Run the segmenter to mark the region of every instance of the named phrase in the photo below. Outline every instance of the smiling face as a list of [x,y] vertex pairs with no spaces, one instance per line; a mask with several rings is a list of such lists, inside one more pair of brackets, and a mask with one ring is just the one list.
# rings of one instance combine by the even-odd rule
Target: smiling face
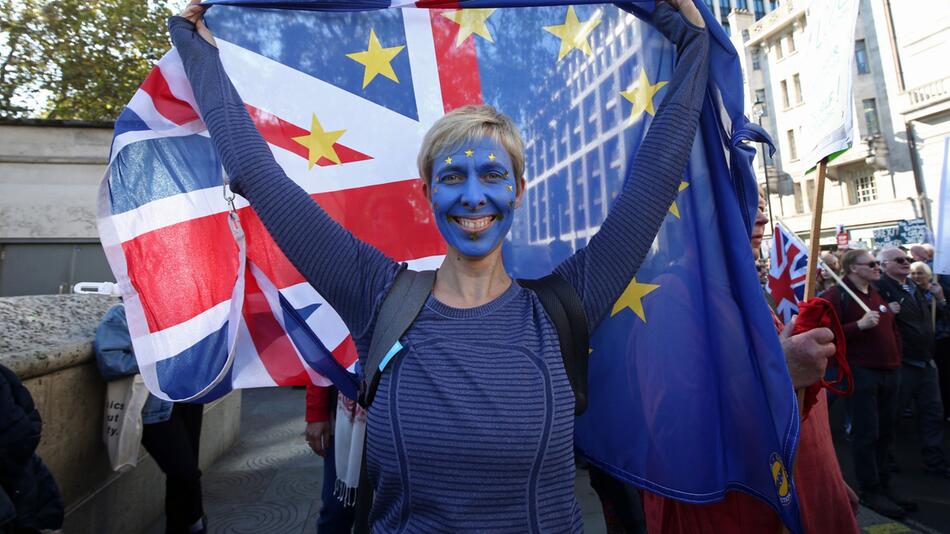
[[511,158],[503,146],[492,137],[482,137],[463,143],[458,147],[436,154],[431,171],[431,182],[428,186],[428,193],[436,218],[437,226],[450,247],[467,257],[484,257],[499,247],[511,226],[515,209],[520,202],[521,188],[515,175]]

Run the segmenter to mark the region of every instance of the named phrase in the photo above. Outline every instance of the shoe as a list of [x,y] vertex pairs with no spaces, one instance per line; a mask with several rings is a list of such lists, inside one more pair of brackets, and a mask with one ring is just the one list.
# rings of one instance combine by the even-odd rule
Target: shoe
[[924,470],[929,473],[945,478],[950,479],[950,465],[943,463],[945,464],[928,465],[924,467]]
[[912,512],[918,509],[917,503],[891,488],[886,488],[884,491],[885,496],[902,508],[907,512]]
[[862,495],[861,499],[861,503],[877,513],[893,519],[900,519],[905,518],[907,511],[882,493],[878,492],[869,492]]

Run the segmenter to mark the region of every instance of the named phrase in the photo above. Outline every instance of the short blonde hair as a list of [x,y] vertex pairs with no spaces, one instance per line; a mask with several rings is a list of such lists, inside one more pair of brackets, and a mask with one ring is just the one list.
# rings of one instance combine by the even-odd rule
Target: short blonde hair
[[930,267],[927,263],[920,261],[916,261],[911,264],[910,268],[913,270],[920,268],[925,272],[928,277],[932,277],[933,275],[932,271]]
[[470,105],[455,109],[436,121],[425,136],[417,158],[417,164],[420,175],[426,184],[430,184],[432,167],[436,156],[444,152],[458,150],[465,142],[486,137],[493,139],[506,149],[512,161],[514,177],[518,188],[524,173],[524,146],[520,133],[511,118],[488,105]]

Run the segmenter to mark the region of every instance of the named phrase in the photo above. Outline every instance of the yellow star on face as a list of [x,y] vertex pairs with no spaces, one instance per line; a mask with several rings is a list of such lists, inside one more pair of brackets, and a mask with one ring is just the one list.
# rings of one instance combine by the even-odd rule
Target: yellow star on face
[[456,47],[460,46],[470,35],[475,34],[480,36],[490,42],[494,42],[486,23],[487,20],[496,9],[492,8],[490,9],[466,9],[443,12],[442,16],[458,24],[459,28],[456,40]]
[[311,128],[310,134],[291,138],[296,142],[302,145],[308,149],[308,170],[312,168],[321,158],[325,158],[337,164],[341,163],[340,159],[333,147],[334,143],[346,132],[342,130],[327,132],[324,131],[315,114],[313,114]]
[[631,115],[632,120],[637,120],[641,112],[645,111],[651,115],[655,114],[653,99],[655,95],[667,82],[661,81],[651,85],[644,69],[641,69],[639,79],[636,86],[629,91],[620,92],[623,97],[633,104]]
[[488,158],[490,161],[494,161],[496,158],[496,156],[492,153],[490,153],[488,157]]
[[361,64],[365,67],[362,87],[364,90],[372,80],[378,75],[382,75],[399,84],[399,82],[395,73],[392,67],[391,62],[406,46],[397,46],[385,48],[382,47],[375,33],[374,29],[371,29],[368,45],[368,49],[365,51],[346,54],[347,57]]
[[621,311],[628,308],[634,312],[642,321],[646,322],[645,314],[642,302],[643,297],[660,287],[658,284],[653,284],[639,283],[635,276],[615,304],[611,313],[612,317]]
[[[669,207],[669,212],[675,216],[675,217],[680,218],[680,214],[677,202],[674,200],[670,208]],[[688,186],[689,188],[689,183],[682,180],[678,190],[680,192],[684,191]]]
[[451,156],[449,156],[444,160],[446,164],[452,164],[453,160]]
[[592,55],[593,52],[587,39],[589,35],[601,22],[599,14],[582,23],[578,19],[573,7],[569,5],[564,24],[548,26],[542,28],[561,39],[561,43],[558,58],[558,62],[566,56],[571,50],[575,49],[579,50],[588,55]]
[[474,153],[475,152],[471,149],[469,149],[464,152],[464,153],[466,157],[472,157]]

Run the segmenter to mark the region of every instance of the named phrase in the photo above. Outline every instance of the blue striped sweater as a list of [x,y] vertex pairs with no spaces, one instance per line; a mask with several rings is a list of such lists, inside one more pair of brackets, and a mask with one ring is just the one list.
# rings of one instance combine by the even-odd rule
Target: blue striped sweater
[[[367,466],[376,493],[370,517],[374,532],[582,532],[581,513],[574,496],[573,421],[574,398],[563,366],[555,328],[534,293],[513,283],[501,296],[482,306],[464,309],[449,307],[431,296],[403,339],[405,353],[384,373],[368,417]],[[192,23],[175,16],[169,22],[172,39],[181,56],[201,112],[235,192],[247,198],[283,252],[306,279],[328,300],[352,332],[361,359],[366,357],[378,307],[400,268],[404,268],[335,223],[310,196],[285,175],[256,129],[221,64],[216,49],[195,33]],[[659,4],[655,24],[677,45],[679,58],[664,99],[637,154],[632,171],[602,227],[586,246],[555,269],[580,294],[592,332],[636,273],[674,199],[690,153],[705,92],[709,43],[706,31],[691,25],[666,4]]]

